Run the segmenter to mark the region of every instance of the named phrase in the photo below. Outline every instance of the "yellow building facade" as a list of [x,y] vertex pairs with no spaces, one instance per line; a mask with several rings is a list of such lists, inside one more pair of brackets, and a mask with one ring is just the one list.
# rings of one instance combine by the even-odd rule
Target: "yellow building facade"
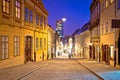
[[115,42],[115,31],[111,26],[111,22],[113,18],[114,20],[115,16],[115,1],[113,0],[101,0],[101,9],[100,13],[101,11],[100,16],[100,46],[101,50],[100,48],[101,56],[101,61],[106,63],[109,64],[113,65],[114,60],[114,56]]
[[90,14],[91,12],[90,16],[91,14],[90,23],[90,33],[91,39],[90,40],[92,45],[90,47],[90,56],[91,54],[90,58],[95,60],[99,61],[100,57],[99,55],[99,51],[100,47],[99,48],[100,44],[99,46],[100,40],[100,0],[93,0],[93,1],[90,7]]
[[[115,26],[118,28],[115,28],[115,42],[116,48],[115,46],[116,54],[116,64],[120,66],[120,26]],[[116,2],[116,6],[115,4],[116,10],[116,14],[115,12],[116,17],[115,15],[116,20],[120,20],[120,0],[115,0]],[[119,24],[119,23],[118,22],[118,24]]]
[[38,2],[35,0],[0,0],[0,37],[0,68],[13,66],[21,64],[24,64],[25,62],[32,61],[37,61],[46,60],[47,58],[47,46],[48,42],[47,35],[47,21],[48,13],[44,7],[44,6],[41,0]]
[[49,24],[48,26],[48,59],[50,59],[54,58],[56,53],[55,50],[55,31]]

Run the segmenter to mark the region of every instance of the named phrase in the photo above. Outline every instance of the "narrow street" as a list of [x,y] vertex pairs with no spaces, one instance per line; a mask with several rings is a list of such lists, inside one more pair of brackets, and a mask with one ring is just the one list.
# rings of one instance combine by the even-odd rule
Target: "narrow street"
[[75,60],[61,59],[54,59],[56,60],[47,61],[48,65],[38,70],[37,70],[34,72],[26,76],[19,78],[19,80],[97,80],[99,79],[84,67],[76,62]]
[[17,66],[15,67],[0,69],[0,73],[2,73],[0,77],[1,80],[100,80],[100,78],[98,77],[90,71],[80,64],[74,59],[53,59],[55,60],[50,60],[43,62],[38,63],[30,62],[24,65]]

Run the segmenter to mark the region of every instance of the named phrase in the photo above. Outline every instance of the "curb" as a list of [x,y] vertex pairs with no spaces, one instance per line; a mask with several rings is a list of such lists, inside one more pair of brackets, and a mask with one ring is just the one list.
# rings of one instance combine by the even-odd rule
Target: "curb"
[[101,79],[99,80],[106,80],[104,78],[91,69],[87,66],[81,63],[74,59],[77,63],[83,66],[87,69],[92,73],[98,77],[99,78]]

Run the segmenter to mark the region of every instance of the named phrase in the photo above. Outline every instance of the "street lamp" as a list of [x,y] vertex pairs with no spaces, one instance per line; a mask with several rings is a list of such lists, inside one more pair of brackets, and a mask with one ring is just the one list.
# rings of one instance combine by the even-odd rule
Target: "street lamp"
[[66,18],[62,18],[62,20],[64,23],[67,19]]

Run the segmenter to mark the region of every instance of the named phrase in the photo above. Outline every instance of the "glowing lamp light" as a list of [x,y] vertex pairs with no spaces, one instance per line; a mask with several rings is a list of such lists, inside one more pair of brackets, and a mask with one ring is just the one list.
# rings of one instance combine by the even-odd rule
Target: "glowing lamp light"
[[62,18],[62,20],[64,23],[67,19],[66,18]]

